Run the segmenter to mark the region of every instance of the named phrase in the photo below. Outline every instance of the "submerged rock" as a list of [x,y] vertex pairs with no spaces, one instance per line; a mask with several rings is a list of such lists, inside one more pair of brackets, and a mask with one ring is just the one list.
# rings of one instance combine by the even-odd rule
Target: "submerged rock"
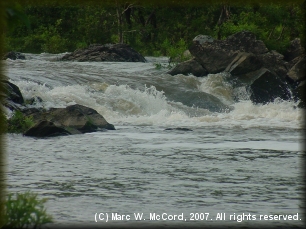
[[133,49],[133,48],[126,44],[108,44],[104,45],[98,44],[94,44],[87,47],[89,48],[79,49],[69,54],[67,54],[61,58],[61,60],[78,61],[94,61],[98,62],[102,61],[119,62],[146,62],[145,58],[139,53]]

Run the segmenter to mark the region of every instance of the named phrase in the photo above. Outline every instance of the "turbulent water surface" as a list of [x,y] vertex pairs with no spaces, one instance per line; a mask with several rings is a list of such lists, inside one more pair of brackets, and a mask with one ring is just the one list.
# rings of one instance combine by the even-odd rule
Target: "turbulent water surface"
[[296,107],[294,102],[278,100],[267,105],[254,105],[249,99],[248,91],[245,87],[234,88],[226,81],[226,73],[213,74],[202,78],[181,75],[173,76],[166,74],[167,68],[156,69],[154,62],[166,67],[168,59],[147,57],[148,63],[68,62],[55,61],[62,55],[39,54],[26,54],[27,60],[5,60],[6,73],[10,81],[18,85],[25,98],[40,97],[43,102],[37,101],[32,107],[63,107],[77,103],[96,109],[109,122],[115,125],[116,131],[103,131],[87,134],[40,139],[11,134],[6,135],[8,189],[12,192],[21,192],[29,190],[49,199],[46,205],[48,213],[52,215],[56,224],[75,224],[82,223],[102,226],[128,222],[138,225],[160,223],[164,225],[202,225],[224,223],[236,226],[258,223],[302,226],[305,218],[303,206],[302,150],[303,110]]

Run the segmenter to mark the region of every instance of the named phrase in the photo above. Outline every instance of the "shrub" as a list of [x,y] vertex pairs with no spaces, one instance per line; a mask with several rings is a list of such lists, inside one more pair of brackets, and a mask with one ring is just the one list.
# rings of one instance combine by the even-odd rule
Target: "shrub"
[[45,212],[44,203],[48,200],[44,199],[38,199],[36,194],[29,192],[24,193],[9,194],[5,203],[5,214],[4,227],[11,228],[21,228],[30,227],[36,228],[41,225],[52,222],[52,217]]

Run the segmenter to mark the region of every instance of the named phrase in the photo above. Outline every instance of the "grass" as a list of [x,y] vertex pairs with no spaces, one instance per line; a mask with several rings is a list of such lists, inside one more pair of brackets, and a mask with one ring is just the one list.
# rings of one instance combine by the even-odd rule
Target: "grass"
[[7,120],[7,132],[12,133],[22,133],[29,129],[30,127],[34,125],[34,121],[33,121],[32,117],[27,117],[23,115],[21,111],[16,110],[10,119]]

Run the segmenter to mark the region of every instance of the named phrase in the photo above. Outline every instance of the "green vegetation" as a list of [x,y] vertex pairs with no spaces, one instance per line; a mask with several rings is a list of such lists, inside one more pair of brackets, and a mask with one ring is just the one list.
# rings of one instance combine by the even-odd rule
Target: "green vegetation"
[[18,111],[16,110],[10,119],[7,120],[7,132],[12,133],[22,133],[24,132],[32,126],[34,125],[34,121],[33,121],[32,117],[27,117],[23,115],[21,111]]
[[46,213],[46,208],[45,210],[44,203],[48,200],[44,199],[38,199],[37,195],[30,192],[25,193],[9,194],[5,203],[5,211],[4,224],[4,228],[26,228],[31,227],[36,228],[44,224],[52,222],[52,217]]
[[246,3],[242,5],[218,2],[214,4],[206,4],[184,7],[171,7],[149,4],[141,4],[134,2],[112,5],[65,5],[61,6],[43,5],[38,6],[29,4],[22,6],[15,7],[18,11],[21,18],[28,18],[30,26],[20,20],[20,23],[15,23],[13,28],[6,31],[5,42],[6,51],[14,51],[38,53],[42,52],[57,53],[83,48],[93,43],[127,43],[144,55],[151,55],[156,56],[165,55],[180,61],[184,60],[182,54],[191,43],[193,38],[200,34],[209,35],[217,39],[223,39],[236,32],[246,30],[254,32],[258,39],[262,39],[270,50],[276,50],[283,53],[290,41],[297,37],[301,38],[303,44],[305,40],[304,28],[305,14],[305,2],[301,1],[282,3]]

